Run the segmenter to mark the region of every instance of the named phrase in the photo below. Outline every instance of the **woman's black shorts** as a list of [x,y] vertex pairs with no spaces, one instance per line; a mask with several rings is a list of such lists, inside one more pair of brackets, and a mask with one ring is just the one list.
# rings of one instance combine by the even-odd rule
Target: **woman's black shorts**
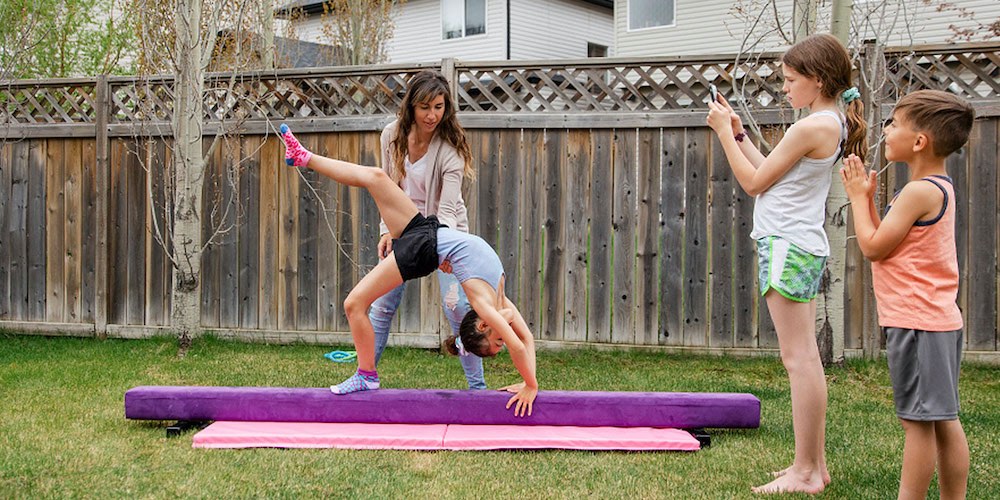
[[418,212],[411,220],[403,231],[399,238],[394,239],[392,249],[395,256],[396,262],[404,281],[418,278],[432,274],[439,265],[437,247],[437,229],[442,226],[435,215],[426,217]]

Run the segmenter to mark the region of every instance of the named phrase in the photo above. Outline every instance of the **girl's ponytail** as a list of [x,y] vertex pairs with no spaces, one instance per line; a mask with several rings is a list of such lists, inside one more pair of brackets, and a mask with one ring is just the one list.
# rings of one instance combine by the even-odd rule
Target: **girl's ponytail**
[[[852,98],[846,105],[845,113],[847,125],[847,137],[843,149],[843,156],[845,157],[850,154],[856,155],[864,162],[868,152],[868,125],[864,117],[864,106],[860,98]],[[857,92],[853,87],[847,91],[853,90]]]
[[458,356],[459,354],[456,342],[457,335],[453,334],[442,341],[441,347],[443,351],[449,354],[454,356]]

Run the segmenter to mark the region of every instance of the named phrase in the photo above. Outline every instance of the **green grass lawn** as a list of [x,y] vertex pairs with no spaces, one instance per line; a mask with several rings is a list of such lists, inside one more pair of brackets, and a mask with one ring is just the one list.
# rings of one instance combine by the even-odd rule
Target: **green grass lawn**
[[[792,435],[788,384],[779,360],[700,357],[635,352],[543,351],[537,356],[541,389],[623,391],[732,391],[753,393],[762,400],[762,427],[754,430],[712,430],[713,446],[698,452],[602,452],[556,451],[443,452],[263,449],[225,450],[192,449],[190,432],[174,439],[165,437],[166,422],[125,421],[122,395],[136,385],[216,385],[325,387],[350,375],[355,365],[334,364],[321,357],[330,347],[261,345],[198,338],[184,359],[177,356],[176,342],[167,338],[138,341],[14,336],[0,333],[0,498],[81,497],[207,497],[510,498],[750,498],[749,487],[769,480],[766,472],[784,467],[792,460]],[[885,361],[852,363],[827,370],[830,399],[827,430],[827,455],[833,481],[821,498],[892,498],[896,494],[903,439],[893,411]],[[1000,367],[965,364],[961,377],[962,417],[971,447],[970,498],[1000,498]],[[379,371],[385,387],[465,388],[459,362],[428,350],[389,348]],[[487,380],[494,387],[520,380],[504,354],[486,362]]]

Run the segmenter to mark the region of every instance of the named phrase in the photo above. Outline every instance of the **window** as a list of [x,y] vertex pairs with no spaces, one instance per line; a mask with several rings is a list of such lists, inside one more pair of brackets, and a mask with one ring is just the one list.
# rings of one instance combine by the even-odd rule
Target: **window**
[[588,42],[588,57],[607,57],[608,53],[608,47],[606,46],[590,42]]
[[486,33],[486,0],[441,0],[442,28],[442,39],[446,40],[478,35]]
[[628,0],[628,9],[629,31],[666,26],[671,26],[675,24],[675,0]]

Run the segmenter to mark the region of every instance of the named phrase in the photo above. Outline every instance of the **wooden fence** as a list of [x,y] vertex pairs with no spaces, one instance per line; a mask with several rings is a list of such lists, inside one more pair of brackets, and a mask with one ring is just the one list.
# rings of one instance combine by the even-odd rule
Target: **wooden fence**
[[[753,202],[741,191],[703,118],[708,83],[715,83],[728,97],[743,99],[764,127],[764,137],[773,144],[792,115],[782,104],[775,53],[741,62],[727,56],[690,60],[679,59],[472,63],[447,60],[439,67],[452,82],[477,165],[479,180],[467,186],[472,230],[496,247],[508,274],[508,294],[546,345],[638,345],[724,352],[772,352],[778,342],[756,289],[756,256],[749,234]],[[141,337],[169,328],[173,279],[168,254],[172,192],[171,138],[172,79],[99,78],[95,79],[9,82],[0,92],[0,329]],[[375,261],[378,215],[368,194],[283,165],[274,128],[279,121],[291,122],[308,148],[327,155],[365,164],[378,163],[378,131],[396,113],[408,76],[427,66],[341,68],[211,75],[205,88],[206,146],[220,133],[210,154],[203,197],[203,240],[210,241],[202,260],[201,321],[204,328],[227,336],[274,341],[341,342],[350,339],[340,305],[350,288]],[[969,146],[948,161],[961,201],[958,214],[961,295],[970,355],[997,358],[997,180],[1000,58],[997,45],[978,45],[930,48],[882,54],[891,85],[877,90],[890,103],[899,88],[949,88],[974,101],[980,114]],[[825,299],[844,304],[843,342],[848,354],[862,349],[874,322],[869,272],[853,242],[845,256],[844,296]],[[446,327],[433,278],[409,288],[395,325],[394,343],[435,346]],[[884,178],[887,193],[903,181],[904,171],[892,167]]]

